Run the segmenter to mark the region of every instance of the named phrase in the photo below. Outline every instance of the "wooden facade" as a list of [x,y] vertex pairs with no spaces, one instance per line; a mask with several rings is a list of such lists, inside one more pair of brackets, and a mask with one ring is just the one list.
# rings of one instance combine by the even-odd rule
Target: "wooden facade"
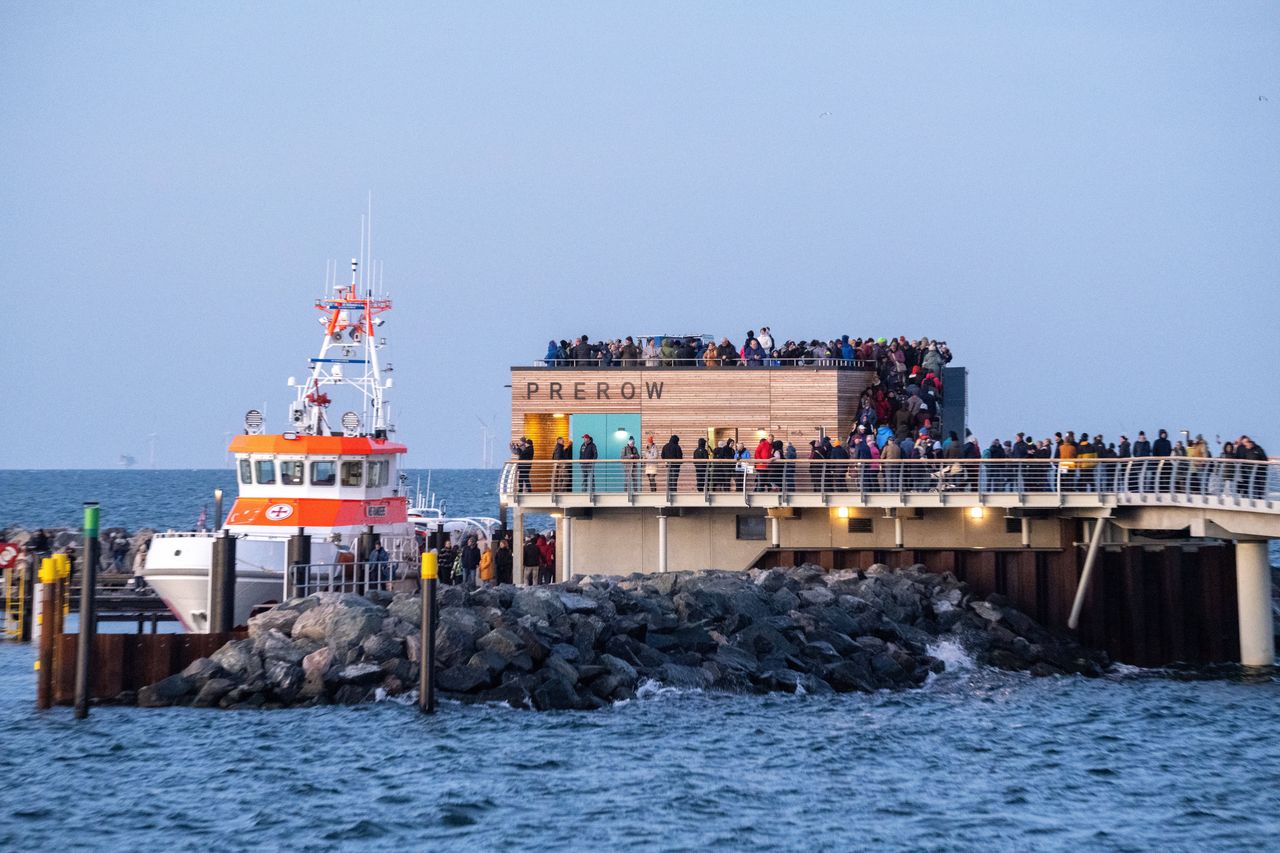
[[557,436],[579,440],[581,436],[569,435],[568,421],[576,414],[639,413],[642,433],[654,435],[656,443],[662,445],[672,434],[680,436],[681,445],[691,450],[698,438],[734,437],[752,447],[767,434],[807,451],[808,442],[818,436],[820,427],[832,436],[845,437],[855,419],[859,398],[874,376],[871,371],[832,367],[740,368],[512,368],[512,437],[528,436],[534,443],[536,458],[547,459]]

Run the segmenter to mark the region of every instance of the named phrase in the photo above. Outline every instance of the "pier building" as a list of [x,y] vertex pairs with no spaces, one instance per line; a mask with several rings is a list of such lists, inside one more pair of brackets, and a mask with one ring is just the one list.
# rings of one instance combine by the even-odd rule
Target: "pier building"
[[[1051,460],[1028,459],[809,460],[809,442],[820,435],[845,436],[853,422],[861,393],[875,381],[874,364],[836,361],[751,367],[522,365],[511,368],[512,435],[532,441],[533,459],[511,459],[502,472],[500,496],[522,534],[526,514],[549,515],[555,520],[559,574],[657,572],[710,569],[740,570],[810,562],[830,570],[920,564],[935,572],[952,572],[980,595],[999,593],[1046,625],[1077,630],[1082,641],[1138,665],[1238,660],[1251,665],[1271,665],[1275,647],[1267,541],[1280,535],[1280,462],[1174,458]],[[713,446],[728,438],[752,447],[763,437],[793,444],[800,458],[763,462],[690,458],[699,438]],[[964,435],[964,369],[946,368],[940,430]],[[652,435],[657,446],[678,435],[684,458],[623,460],[622,448],[633,435],[640,446]],[[579,448],[588,433],[599,450],[596,460],[579,459]],[[573,459],[550,459],[558,437],[573,448]]]

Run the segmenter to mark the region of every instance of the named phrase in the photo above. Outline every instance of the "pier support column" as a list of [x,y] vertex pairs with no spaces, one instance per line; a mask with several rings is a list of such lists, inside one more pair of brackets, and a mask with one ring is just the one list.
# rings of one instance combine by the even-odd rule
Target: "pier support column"
[[512,549],[513,553],[513,583],[517,586],[524,586],[524,577],[523,552],[525,541],[524,513],[517,504],[513,509],[512,529],[513,533]]
[[663,513],[659,511],[658,520],[658,572],[663,573],[667,572],[668,565],[667,556],[667,527],[668,517]]
[[1268,555],[1268,541],[1236,541],[1235,551],[1237,582],[1237,597],[1241,663],[1246,666],[1272,666],[1275,661],[1275,648],[1272,609],[1272,594],[1271,571]]
[[770,542],[772,547],[776,548],[780,546],[780,517],[775,515],[770,518],[771,528]]
[[561,536],[556,548],[557,559],[559,563],[561,576],[559,580],[567,583],[573,575],[573,518],[566,513],[563,519]]
[[1068,621],[1068,628],[1075,631],[1078,627],[1081,613],[1096,561],[1103,530],[1108,525],[1108,518],[1103,517],[1095,520],[1089,547]]

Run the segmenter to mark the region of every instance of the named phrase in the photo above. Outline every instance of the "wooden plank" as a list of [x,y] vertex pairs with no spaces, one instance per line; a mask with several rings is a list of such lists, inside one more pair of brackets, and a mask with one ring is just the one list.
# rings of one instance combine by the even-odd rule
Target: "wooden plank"
[[1185,662],[1190,660],[1188,652],[1190,644],[1183,584],[1184,572],[1182,554],[1166,548],[1160,567],[1160,585],[1163,637],[1163,650],[1169,662]]

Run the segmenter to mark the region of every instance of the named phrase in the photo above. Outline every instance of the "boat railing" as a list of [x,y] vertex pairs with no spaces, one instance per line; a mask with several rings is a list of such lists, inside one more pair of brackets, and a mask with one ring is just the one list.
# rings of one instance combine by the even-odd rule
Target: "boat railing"
[[711,370],[744,368],[749,369],[769,368],[778,369],[806,367],[811,368],[832,368],[852,370],[872,371],[876,369],[876,362],[872,360],[847,360],[837,357],[774,358],[764,357],[758,360],[743,360],[738,356],[733,364],[716,363],[708,365],[703,359],[657,358],[640,358],[632,359],[615,359],[606,364],[602,359],[537,359],[532,362],[532,367],[551,369],[703,369]]
[[319,592],[353,593],[364,596],[369,590],[381,590],[392,591],[401,582],[416,578],[418,569],[415,563],[407,560],[292,564],[284,577],[284,600],[302,597]]
[[777,494],[784,505],[790,495],[851,496],[933,493],[996,494],[1113,495],[1119,502],[1142,503],[1158,498],[1178,502],[1214,497],[1227,501],[1273,502],[1280,499],[1280,460],[1259,461],[1185,457],[1145,457],[1120,459],[931,459],[889,460],[753,459],[731,460],[543,460],[506,462],[499,481],[502,495],[518,504],[524,494],[557,500],[561,496],[627,495],[633,502],[644,495],[672,499],[678,495],[701,494],[710,502],[716,494]]

